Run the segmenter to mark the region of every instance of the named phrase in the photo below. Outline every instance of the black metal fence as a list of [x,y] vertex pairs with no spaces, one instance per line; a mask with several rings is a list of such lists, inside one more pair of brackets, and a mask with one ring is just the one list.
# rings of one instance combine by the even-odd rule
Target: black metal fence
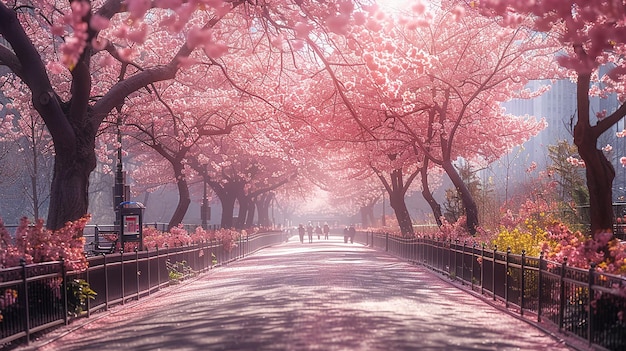
[[461,282],[473,290],[504,303],[506,307],[516,309],[521,315],[532,314],[538,320],[554,324],[562,332],[579,337],[592,345],[597,345],[610,350],[626,350],[626,278],[602,273],[592,268],[584,270],[539,258],[486,249],[485,247],[469,246],[463,243],[437,240],[428,238],[401,238],[384,233],[358,232],[355,240],[371,247],[383,250],[416,264],[420,264]]
[[[106,310],[112,306],[122,304],[145,297],[174,282],[244,257],[259,250],[286,240],[286,234],[282,232],[267,232],[252,234],[239,238],[236,246],[228,251],[221,242],[213,241],[188,246],[123,253],[118,253],[88,257],[89,269],[83,272],[66,271],[62,261],[34,264],[0,270],[0,349],[15,342],[28,343],[31,339],[32,334],[67,323],[74,318],[88,317],[95,312]],[[76,288],[71,285],[82,279],[98,294],[92,299],[87,299],[83,302],[77,300]]]

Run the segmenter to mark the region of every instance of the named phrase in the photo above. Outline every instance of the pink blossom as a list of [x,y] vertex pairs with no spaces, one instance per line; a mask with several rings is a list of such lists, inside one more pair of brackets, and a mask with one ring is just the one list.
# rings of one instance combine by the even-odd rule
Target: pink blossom
[[58,62],[49,62],[46,66],[46,67],[50,73],[55,74],[55,75],[60,74],[65,70],[65,66],[64,66]]
[[126,2],[128,11],[130,12],[132,18],[137,19],[141,19],[150,8],[151,4],[150,0],[127,0]]
[[220,42],[218,43],[210,43],[204,46],[204,52],[210,57],[214,59],[218,59],[219,58],[228,52],[228,48],[224,43]]
[[128,32],[127,38],[131,41],[141,44],[144,43],[148,32],[148,27],[145,23],[141,23],[143,24],[138,28],[136,28]]
[[338,34],[348,34],[348,26],[349,16],[342,14],[337,15],[331,15],[326,18],[326,25],[329,29],[331,31]]
[[109,27],[110,21],[110,20],[106,18],[96,14],[92,16],[90,20],[90,24],[91,28],[97,31],[100,31],[105,29]]

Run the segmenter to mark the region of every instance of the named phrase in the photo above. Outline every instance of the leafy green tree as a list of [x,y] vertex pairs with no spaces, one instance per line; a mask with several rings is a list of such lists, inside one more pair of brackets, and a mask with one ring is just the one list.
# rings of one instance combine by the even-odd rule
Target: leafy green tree
[[581,224],[581,221],[584,217],[580,210],[589,204],[589,195],[584,174],[584,169],[571,161],[571,157],[577,153],[577,147],[574,145],[564,140],[559,140],[556,144],[548,146],[549,156],[552,163],[547,167],[548,173],[557,184],[556,192],[561,213],[562,220],[571,224]]

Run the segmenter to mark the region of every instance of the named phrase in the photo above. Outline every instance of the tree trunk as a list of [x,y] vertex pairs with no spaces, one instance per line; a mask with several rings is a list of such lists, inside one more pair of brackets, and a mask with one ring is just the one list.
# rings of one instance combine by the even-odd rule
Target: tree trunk
[[374,213],[374,203],[373,203],[368,206],[367,207],[367,215],[369,219],[369,223],[371,223],[371,226],[375,226],[376,224],[376,217]]
[[451,161],[445,161],[441,164],[443,168],[455,187],[461,199],[465,211],[467,230],[473,236],[476,232],[478,224],[478,211],[477,206],[468,188],[456,169],[453,165]]
[[270,192],[260,195],[257,199],[256,205],[258,216],[259,224],[264,227],[271,227],[273,223],[273,219],[270,216],[269,210],[272,202],[274,198],[274,193]]
[[397,190],[390,194],[390,204],[393,209],[397,219],[402,235],[405,236],[412,237],[414,234],[412,223],[408,209],[407,209],[404,197],[404,193]]
[[169,222],[168,226],[168,230],[172,229],[182,222],[188,210],[191,201],[189,189],[186,180],[185,176],[183,172],[183,167],[181,163],[173,164],[175,178],[177,181],[177,187],[179,196],[179,200],[176,208]]
[[415,172],[409,177],[405,185],[402,169],[398,169],[391,172],[391,193],[389,194],[391,206],[394,210],[402,235],[412,237],[414,236],[414,231],[411,218],[405,202],[405,196],[407,188],[415,177],[417,173]]
[[244,228],[250,228],[254,226],[255,210],[257,206],[257,204],[256,206],[257,201],[250,199],[249,202],[247,210],[247,214]]
[[438,226],[441,227],[442,223],[442,216],[443,216],[440,204],[435,200],[429,188],[428,179],[427,168],[427,161],[425,161],[425,165],[423,166],[421,171],[422,191],[423,198],[427,201],[433,213],[435,219]]
[[364,228],[370,227],[371,225],[371,224],[368,217],[367,211],[367,207],[365,206],[361,206],[360,209],[361,223]]
[[607,160],[602,151],[597,149],[597,142],[602,130],[596,130],[590,126],[589,105],[589,94],[590,74],[579,73],[577,84],[577,94],[578,116],[577,122],[574,129],[574,142],[578,149],[579,155],[585,163],[586,169],[587,186],[589,191],[591,234],[594,236],[600,232],[612,232],[613,220],[612,195],[612,184],[615,177],[615,171],[611,163]]
[[237,229],[243,229],[245,224],[246,219],[248,214],[248,211],[250,207],[250,201],[247,197],[243,195],[239,195],[238,197],[237,195],[237,201],[239,205],[239,210],[237,218],[234,224],[236,230]]
[[235,203],[235,197],[231,194],[226,193],[220,196],[218,192],[218,196],[220,200],[222,208],[221,224],[221,228],[224,228],[228,229],[233,228],[234,207]]
[[361,207],[360,210],[361,220],[362,226],[366,228],[368,227],[372,227],[376,225],[376,221],[374,213],[374,202],[369,204]]
[[66,222],[78,219],[82,217],[88,213],[88,198],[89,176],[96,166],[96,160],[94,148],[84,147],[83,153],[69,152],[65,149],[57,150],[55,157],[54,172],[51,184],[50,203],[46,226],[49,229],[54,230],[62,228]]

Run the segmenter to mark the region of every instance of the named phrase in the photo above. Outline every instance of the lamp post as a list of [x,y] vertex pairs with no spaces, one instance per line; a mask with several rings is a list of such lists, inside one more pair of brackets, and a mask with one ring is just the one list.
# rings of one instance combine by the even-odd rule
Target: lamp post
[[384,228],[386,226],[385,211],[385,188],[382,188],[382,219],[381,224]]
[[206,179],[207,178],[203,177],[203,201],[201,207],[201,214],[202,228],[206,230],[208,227],[208,222],[210,219],[210,210],[208,201],[207,188],[207,184]]
[[273,230],[275,227],[275,222],[274,207],[275,197],[274,193],[271,193],[272,198],[271,201],[271,208],[272,218],[271,222],[272,228]]
[[114,210],[116,214],[115,224],[120,231],[121,229],[121,210],[119,207],[121,203],[125,201],[125,188],[124,175],[122,161],[122,138],[120,126],[121,126],[121,117],[119,113],[116,121],[117,127],[117,138],[118,146],[117,153],[116,168],[113,199]]

